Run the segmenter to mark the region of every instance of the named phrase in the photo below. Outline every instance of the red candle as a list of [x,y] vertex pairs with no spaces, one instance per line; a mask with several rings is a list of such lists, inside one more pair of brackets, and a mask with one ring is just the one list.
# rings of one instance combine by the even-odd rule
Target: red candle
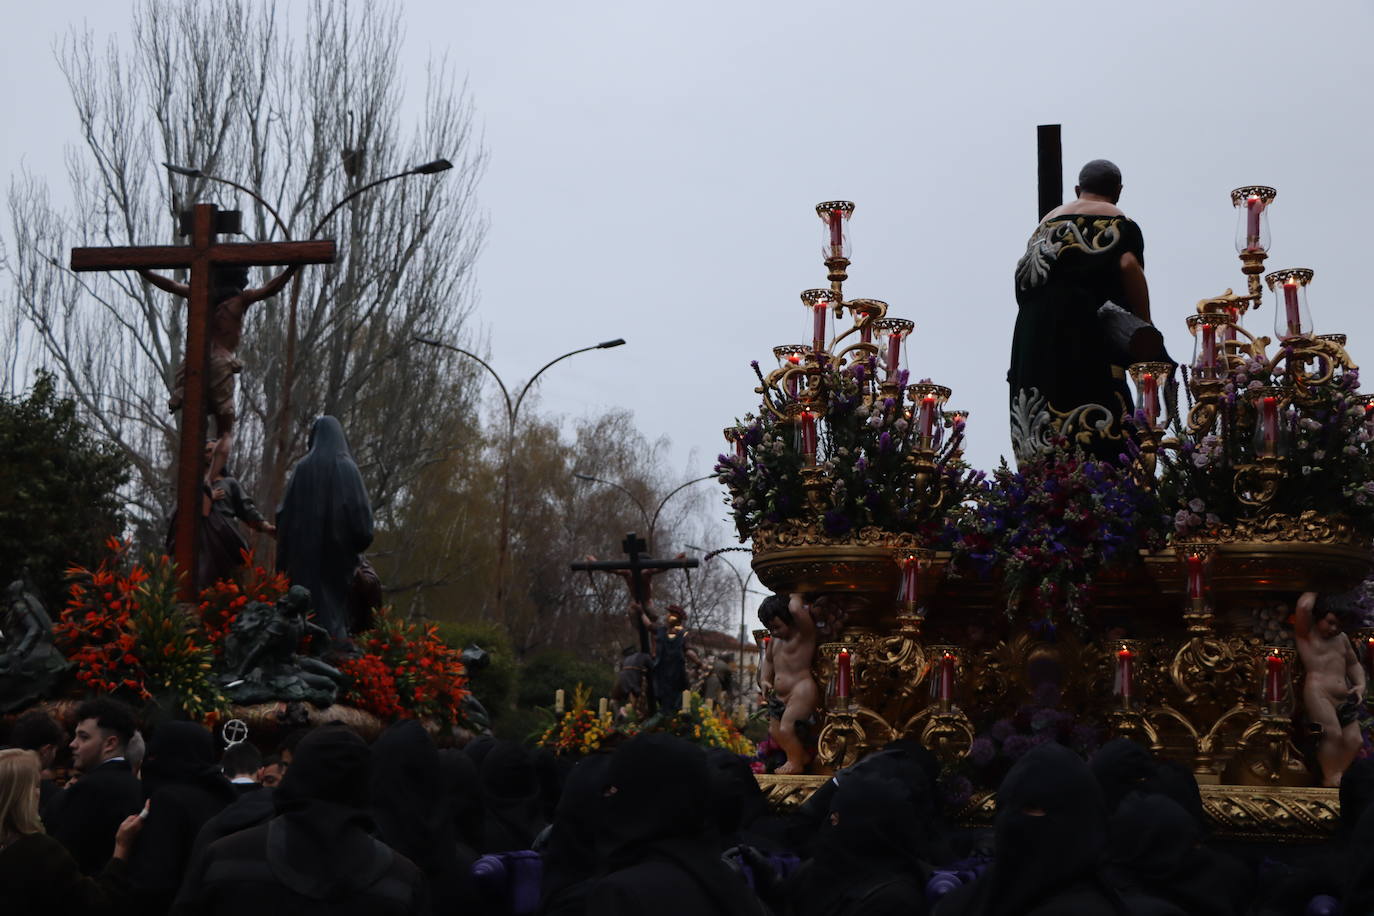
[[735,451],[738,461],[743,462],[746,460],[746,446],[744,440],[743,435],[737,433],[734,440]]
[[841,649],[837,656],[836,679],[836,698],[849,698],[851,693],[851,661],[850,654],[847,649]]
[[902,574],[901,587],[902,601],[914,605],[918,599],[918,562],[915,557],[909,556],[902,563]]
[[1153,373],[1143,373],[1141,386],[1142,392],[1143,408],[1147,422],[1151,427],[1155,425],[1158,413],[1158,383]]
[[955,674],[955,657],[947,651],[940,660],[939,694],[937,699],[947,701],[952,700]]
[[1278,703],[1282,701],[1283,695],[1282,687],[1284,663],[1283,658],[1275,652],[1266,658],[1266,672],[1264,698],[1266,703]]
[[[794,399],[797,397],[799,384],[798,374],[794,372],[787,375],[786,380],[786,390],[788,397]],[[801,358],[799,354],[794,353],[787,356],[787,362],[792,366],[796,366],[800,364]]]
[[867,344],[872,343],[872,317],[865,319],[860,328],[860,336],[861,342]]
[[1197,366],[1207,378],[1213,375],[1216,365],[1216,326],[1206,321],[1201,327],[1202,335]]
[[831,256],[836,258],[843,257],[843,211],[839,209],[831,209],[829,216],[829,221]]
[[926,395],[922,401],[918,420],[919,424],[919,433],[922,439],[929,441],[933,435],[934,428],[936,399],[934,395]]
[[1130,699],[1132,695],[1133,669],[1133,662],[1134,654],[1124,645],[1117,654],[1117,694],[1123,699]]
[[1367,639],[1366,648],[1366,664],[1371,676],[1374,676],[1374,637]]
[[1298,293],[1299,289],[1297,280],[1290,278],[1283,285],[1284,302],[1288,336],[1296,336],[1302,333],[1301,320]]
[[900,349],[902,337],[901,332],[894,329],[889,335],[887,343],[886,367],[887,378],[895,382],[900,365]]
[[1237,340],[1237,331],[1235,322],[1239,321],[1239,309],[1233,306],[1228,306],[1227,311],[1229,322],[1223,328],[1222,340],[1228,342]]
[[1277,455],[1278,432],[1278,401],[1276,397],[1266,396],[1261,399],[1261,413],[1262,447],[1265,457],[1273,457]]
[[802,450],[804,458],[808,464],[814,464],[817,448],[817,438],[815,422],[815,415],[808,411],[803,411],[801,415]]
[[1251,195],[1246,199],[1247,219],[1247,250],[1259,250],[1261,241],[1260,236],[1260,218],[1263,211],[1263,203],[1257,195]]
[[813,347],[818,356],[825,349],[826,337],[826,323],[828,307],[824,301],[813,304]]
[[1188,595],[1190,599],[1199,599],[1203,597],[1203,564],[1201,556],[1194,554],[1188,557]]

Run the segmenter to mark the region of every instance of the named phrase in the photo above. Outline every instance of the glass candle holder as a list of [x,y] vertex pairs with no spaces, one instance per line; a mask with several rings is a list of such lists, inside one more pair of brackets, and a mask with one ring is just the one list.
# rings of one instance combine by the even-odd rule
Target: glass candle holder
[[905,319],[884,317],[873,322],[880,359],[884,368],[886,381],[895,383],[899,372],[905,361],[906,342],[914,330],[914,322]]
[[815,210],[824,225],[822,251],[823,260],[848,259],[852,256],[848,224],[855,208],[854,203],[849,201],[827,201],[816,205]]
[[[774,346],[773,353],[780,369],[787,370],[800,370],[804,365],[805,359],[812,351],[809,346],[800,344]],[[787,399],[796,400],[804,387],[805,374],[800,371],[789,371],[783,378],[780,386]]]
[[906,391],[914,411],[913,421],[920,449],[933,449],[935,427],[943,408],[952,392],[949,388],[928,382],[921,382],[907,387]]
[[1237,215],[1235,242],[1237,252],[1268,252],[1270,245],[1270,238],[1267,212],[1277,193],[1275,189],[1265,186],[1250,186],[1235,189],[1231,193],[1231,199]]
[[1160,388],[1167,383],[1173,368],[1172,364],[1163,362],[1146,362],[1131,365],[1128,369],[1137,391],[1137,409],[1142,412],[1150,429],[1158,429],[1162,410],[1160,396]]
[[1286,393],[1283,388],[1272,386],[1263,386],[1247,393],[1255,412],[1255,426],[1252,436],[1252,445],[1256,456],[1266,458],[1277,458],[1286,451],[1287,426]]
[[1200,379],[1214,380],[1222,376],[1222,363],[1220,349],[1218,345],[1218,329],[1219,321],[1215,315],[1190,315],[1187,320],[1188,326],[1194,337],[1194,350],[1192,364],[1193,377]]
[[818,357],[825,351],[827,341],[833,337],[833,308],[837,298],[834,292],[828,289],[807,289],[800,294],[801,299],[809,314],[809,325],[812,347]]
[[1290,268],[1273,272],[1265,276],[1265,282],[1276,298],[1274,331],[1279,339],[1313,334],[1313,325],[1306,291],[1314,276],[1314,271],[1306,268]]

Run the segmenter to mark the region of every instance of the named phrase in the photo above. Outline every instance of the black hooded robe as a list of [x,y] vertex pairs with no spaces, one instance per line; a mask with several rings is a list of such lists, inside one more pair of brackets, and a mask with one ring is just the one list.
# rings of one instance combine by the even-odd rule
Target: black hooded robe
[[347,638],[347,606],[353,575],[359,564],[359,556],[372,542],[374,530],[370,503],[360,472],[354,462],[338,419],[321,415],[312,426],[309,452],[294,468],[277,515],[277,569],[286,573],[293,584],[309,589],[317,621],[336,639]]

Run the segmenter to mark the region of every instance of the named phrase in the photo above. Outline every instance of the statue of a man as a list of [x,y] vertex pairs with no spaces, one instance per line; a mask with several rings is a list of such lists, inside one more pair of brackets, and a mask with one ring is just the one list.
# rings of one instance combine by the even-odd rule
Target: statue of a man
[[761,682],[765,691],[773,695],[767,700],[770,714],[769,734],[786,755],[787,761],[775,771],[780,774],[802,774],[810,760],[803,732],[815,713],[820,692],[811,672],[816,648],[816,629],[809,596],[794,592],[790,597],[771,595],[761,603],[758,614],[761,623],[769,629],[769,639],[761,661]]
[[[212,314],[210,331],[211,349],[209,368],[209,409],[216,422],[217,445],[211,458],[207,479],[213,481],[228,459],[236,415],[234,400],[235,376],[243,367],[235,354],[241,340],[244,316],[252,304],[277,294],[300,268],[298,264],[287,268],[263,286],[247,289],[248,271],[247,267],[217,266],[212,273],[210,294]],[[145,269],[139,269],[138,273],[154,287],[186,299],[190,297],[190,287]],[[168,407],[174,413],[184,402],[184,361],[177,369],[173,392]]]
[[0,714],[20,708],[48,692],[69,665],[53,644],[51,621],[38,596],[27,588],[23,578],[11,582],[6,591],[4,605],[0,610]]
[[[1029,461],[1061,437],[1103,460],[1115,460],[1126,449],[1120,419],[1134,404],[1119,363],[1165,358],[1160,335],[1150,327],[1149,294],[1143,268],[1143,236],[1139,227],[1116,206],[1123,188],[1120,170],[1107,160],[1094,160],[1084,165],[1075,188],[1076,199],[1050,212],[1037,226],[1014,273],[1018,308],[1009,371],[1012,443],[1018,464]],[[1127,358],[1115,357],[1107,322],[1098,313],[1111,302],[1119,316],[1150,332],[1131,336],[1131,347],[1144,347]]]
[[221,676],[226,694],[236,701],[244,704],[274,700],[307,701],[326,707],[335,701],[343,674],[320,659],[300,654],[301,643],[307,635],[328,641],[329,633],[306,618],[310,603],[310,592],[301,586],[293,586],[273,607],[257,602],[248,606],[232,626],[226,645],[225,658],[230,670]]
[[1363,742],[1358,720],[1358,712],[1364,701],[1366,685],[1365,673],[1347,635],[1342,632],[1339,613],[1327,607],[1318,608],[1318,594],[1306,591],[1298,600],[1294,619],[1296,643],[1306,674],[1302,687],[1304,709],[1310,722],[1321,729],[1317,754],[1323,777],[1323,785],[1329,787],[1339,786],[1344,772],[1354,760]]

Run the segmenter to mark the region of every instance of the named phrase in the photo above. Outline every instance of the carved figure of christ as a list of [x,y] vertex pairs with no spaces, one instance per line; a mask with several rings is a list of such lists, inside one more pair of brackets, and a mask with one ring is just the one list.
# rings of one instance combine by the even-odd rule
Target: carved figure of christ
[[[191,245],[73,248],[70,267],[75,271],[137,270],[161,289],[185,296],[188,306],[182,393],[182,423],[177,466],[177,507],[174,558],[182,575],[180,598],[187,602],[195,599],[196,536],[206,471],[205,458],[212,338],[221,330],[231,335],[233,347],[237,345],[242,313],[251,302],[275,293],[300,265],[334,262],[336,246],[332,240],[234,243],[216,241],[216,206],[202,203],[193,209]],[[223,328],[216,328],[215,303],[211,302],[211,274],[217,267],[286,266],[290,269],[259,290],[245,291],[224,316]],[[216,416],[220,443],[211,462],[222,467],[229,445],[225,417]],[[178,284],[146,271],[189,267],[190,284]]]

